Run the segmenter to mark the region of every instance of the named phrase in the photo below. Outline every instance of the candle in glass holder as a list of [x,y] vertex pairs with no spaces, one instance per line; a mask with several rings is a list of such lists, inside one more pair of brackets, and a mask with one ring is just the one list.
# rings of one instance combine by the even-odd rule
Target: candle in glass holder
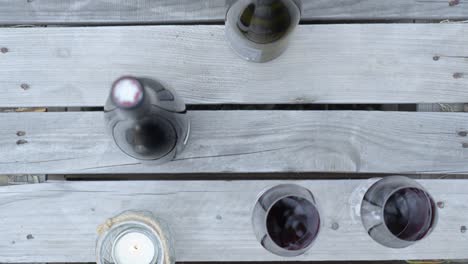
[[129,232],[121,235],[116,241],[114,245],[113,252],[113,256],[115,261],[120,264],[151,264],[156,255],[157,257],[155,246],[149,237],[142,233],[136,232]]
[[96,252],[97,256],[97,264],[175,264],[174,252],[172,240],[170,233],[169,226],[159,219],[156,219],[150,212],[142,211],[127,211],[117,216],[109,219],[103,224],[98,229],[99,236],[97,242]]

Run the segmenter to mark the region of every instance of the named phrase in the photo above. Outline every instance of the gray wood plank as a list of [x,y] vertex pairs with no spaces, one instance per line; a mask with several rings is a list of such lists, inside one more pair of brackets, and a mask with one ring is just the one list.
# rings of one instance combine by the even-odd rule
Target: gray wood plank
[[[128,74],[152,77],[177,90],[189,104],[258,104],[281,103],[287,104],[308,103],[468,103],[468,78],[464,77],[466,73],[468,48],[465,37],[468,33],[468,24],[382,24],[364,25],[354,24],[350,25],[334,25],[300,26],[289,48],[283,56],[270,63],[261,64],[249,63],[239,58],[230,48],[224,37],[224,28],[220,26],[97,27],[0,29],[0,46],[8,47],[8,52],[0,55],[0,82],[2,89],[0,107],[35,106],[102,106],[112,82],[121,75]],[[21,89],[22,84],[27,84],[28,89]]]
[[[125,1],[121,0],[116,1],[110,0],[76,0],[72,1],[52,0],[34,0],[22,1],[0,0],[0,24],[115,24],[130,23],[134,24],[143,23],[178,23],[223,22],[226,10],[224,0],[130,0]],[[416,19],[468,19],[468,7],[463,1],[447,0],[424,1],[420,0],[339,0],[335,1],[317,0],[304,0],[303,21],[326,20],[363,20]]]
[[[304,261],[321,260],[381,260],[416,259],[457,259],[468,258],[468,234],[460,232],[461,226],[468,224],[468,206],[468,180],[426,180],[420,181],[437,201],[444,201],[444,208],[439,210],[439,218],[434,232],[426,239],[406,249],[388,249],[376,243],[368,236],[359,219],[354,213],[360,201],[359,191],[368,184],[368,180],[340,180],[336,181],[299,181],[293,182],[312,190],[321,209],[322,225],[320,233],[311,250],[302,256],[288,259],[275,256],[262,248],[254,236],[251,225],[251,210],[259,194],[267,188],[283,182],[275,181],[205,181],[183,182],[179,181],[117,182],[76,182],[50,183],[0,188],[0,234],[0,262],[93,262],[97,226],[110,217],[128,209],[150,210],[170,224],[174,234],[177,261],[265,261],[296,260]],[[334,231],[331,227],[333,223],[338,223],[339,229]]]
[[[146,165],[128,157],[115,147],[110,136],[106,135],[102,112],[26,113],[0,114],[0,174],[31,174],[35,173],[60,174],[159,173],[210,173],[216,179],[218,173],[318,172],[404,173],[468,173],[468,113],[447,113],[336,111],[191,111],[192,131],[186,150],[174,161],[160,166]],[[25,131],[27,136],[20,138],[16,135],[17,130]]]

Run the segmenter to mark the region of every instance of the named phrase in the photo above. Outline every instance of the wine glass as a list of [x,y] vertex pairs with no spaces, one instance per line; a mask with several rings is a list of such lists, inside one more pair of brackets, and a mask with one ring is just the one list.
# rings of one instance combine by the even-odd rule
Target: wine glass
[[318,235],[321,221],[319,211],[312,193],[307,189],[297,185],[289,184],[282,184],[274,187],[264,192],[258,200],[254,208],[252,218],[254,232],[258,240],[264,248],[271,252],[280,256],[290,257],[301,255],[309,249]]
[[364,197],[361,206],[361,219],[364,226],[369,235],[377,242],[385,246],[392,248],[405,248],[415,243],[428,236],[435,227],[437,219],[437,210],[434,201],[427,191],[417,182],[409,178],[401,176],[389,176],[378,181],[369,188]]

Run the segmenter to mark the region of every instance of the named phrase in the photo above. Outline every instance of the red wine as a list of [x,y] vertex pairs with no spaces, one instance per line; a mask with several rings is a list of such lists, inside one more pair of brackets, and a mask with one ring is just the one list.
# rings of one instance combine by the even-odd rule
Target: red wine
[[385,246],[392,248],[405,248],[428,236],[435,227],[437,218],[437,210],[434,201],[426,190],[417,182],[409,178],[401,176],[388,176],[376,182],[369,187],[362,201],[360,214],[363,225],[370,236],[377,242]]
[[432,228],[434,221],[434,216],[435,206],[433,202],[424,191],[413,188],[405,188],[398,191],[391,195],[385,204],[384,209],[384,220],[387,227],[394,235],[401,239],[411,241],[416,241],[422,239]]
[[267,231],[272,240],[281,248],[289,250],[300,250],[308,247],[314,240],[318,234],[320,223],[320,218],[317,210],[314,205],[307,200],[299,197],[291,196],[280,199],[272,206],[267,215]]

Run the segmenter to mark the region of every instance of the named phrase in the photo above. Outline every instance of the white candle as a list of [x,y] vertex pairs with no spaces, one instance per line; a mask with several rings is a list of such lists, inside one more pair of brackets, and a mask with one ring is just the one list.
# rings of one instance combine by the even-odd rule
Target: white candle
[[143,234],[138,232],[130,232],[118,238],[114,245],[113,252],[114,261],[118,264],[150,264],[156,254],[154,245],[150,238]]

